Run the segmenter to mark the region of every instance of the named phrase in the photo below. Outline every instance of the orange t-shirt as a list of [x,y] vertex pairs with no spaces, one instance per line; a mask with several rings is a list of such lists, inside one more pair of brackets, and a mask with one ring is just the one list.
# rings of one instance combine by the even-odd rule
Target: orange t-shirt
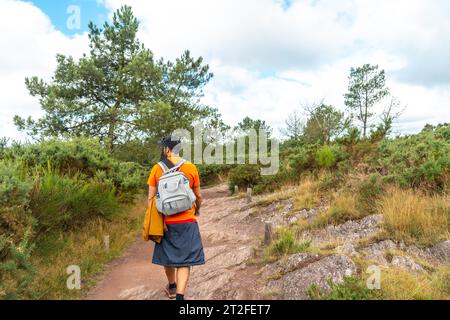
[[[164,216],[164,222],[167,224],[173,224],[189,222],[196,222],[197,220],[195,214],[195,204],[191,209],[171,216]],[[185,174],[189,180],[191,188],[198,187],[200,186],[200,180],[199,176],[198,171],[195,165],[189,162],[185,162],[180,168],[179,171]],[[158,182],[163,173],[162,168],[157,164],[153,166],[153,167],[149,176],[148,185],[153,187],[157,187]],[[175,164],[182,158],[177,158],[173,159],[169,157],[168,159]]]

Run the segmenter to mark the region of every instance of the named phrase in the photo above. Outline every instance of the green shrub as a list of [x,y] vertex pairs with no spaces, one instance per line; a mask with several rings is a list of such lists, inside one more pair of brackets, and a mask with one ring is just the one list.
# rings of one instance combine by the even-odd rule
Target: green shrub
[[318,167],[323,168],[330,168],[336,164],[336,157],[332,149],[328,146],[322,146],[316,153],[316,160]]
[[199,175],[201,180],[201,184],[204,186],[210,185],[215,183],[221,180],[222,176],[224,176],[228,174],[231,169],[230,165],[208,164],[203,164],[198,166]]
[[54,172],[48,172],[41,176],[37,177],[37,182],[32,194],[30,206],[31,212],[38,222],[38,230],[41,232],[53,230],[67,229],[73,227],[87,219],[98,216],[107,218],[116,213],[119,207],[118,201],[114,194],[114,190],[113,186],[97,179],[93,179],[86,181],[77,176],[71,177],[63,175],[59,175]]
[[369,140],[362,140],[356,144],[349,147],[349,152],[351,155],[351,159],[353,164],[366,164],[371,166],[376,159],[380,158],[380,154],[378,144],[373,142]]
[[[0,299],[33,298],[42,293],[37,288],[29,289],[40,279],[35,277],[36,273],[30,261],[39,268],[40,264],[45,265],[45,271],[50,268],[46,255],[50,252],[56,256],[63,250],[64,240],[58,243],[41,241],[46,237],[64,238],[68,231],[76,233],[78,228],[88,223],[94,224],[112,218],[119,208],[119,201],[130,201],[145,185],[146,173],[142,166],[135,163],[122,162],[110,156],[97,141],[79,138],[69,141],[61,141],[53,140],[33,145],[14,144],[8,147],[0,141]],[[35,243],[38,250],[34,252]],[[33,257],[30,257],[33,249]]]
[[322,171],[318,176],[318,178],[320,190],[325,191],[331,191],[336,189],[340,186],[344,177],[336,172]]
[[397,183],[404,187],[423,187],[432,190],[444,190],[447,183],[450,171],[450,139],[447,138],[450,134],[450,124],[434,127],[428,127],[419,134],[393,139],[385,139],[381,144],[379,148],[380,155],[374,162],[374,167],[385,176],[388,181]]
[[288,229],[282,229],[279,233],[276,240],[267,248],[267,254],[270,256],[280,257],[286,255],[292,254],[300,252],[305,252],[309,250],[311,243],[310,241],[300,242],[296,240],[295,234],[292,230]]
[[7,238],[7,236],[3,234],[0,235],[0,299],[16,299],[25,295],[30,296],[32,293],[28,291],[28,286],[34,278],[36,272],[30,261],[30,256],[34,246],[30,241],[31,233],[32,232],[28,231],[22,236],[23,239],[17,243]]
[[240,188],[244,189],[248,187],[252,187],[260,183],[262,179],[260,174],[260,170],[259,166],[255,165],[238,165],[230,171],[229,176],[229,187],[230,191],[233,191],[236,184]]
[[0,160],[5,158],[5,154],[8,149],[8,145],[9,139],[7,138],[0,138]]
[[315,285],[312,285],[307,292],[307,295],[313,300],[372,300],[379,299],[380,295],[377,291],[368,289],[366,283],[361,279],[355,276],[351,276],[349,277],[345,277],[343,282],[339,284],[334,283],[330,280],[328,283],[330,290],[326,293]]
[[0,162],[0,234],[4,235],[13,241],[20,242],[23,238],[25,231],[32,228],[34,222],[27,209],[29,202],[29,195],[32,188],[32,181],[26,176],[26,172],[20,163],[14,163],[10,161],[4,160]]
[[28,198],[29,193],[32,187],[32,183],[27,177],[26,171],[23,167],[21,163],[15,163],[11,161],[0,161],[0,206],[22,205],[20,206],[26,205]]
[[23,294],[27,291],[27,287],[34,275],[34,270],[29,261],[29,257],[32,251],[33,245],[30,241],[33,233],[34,220],[29,213],[27,209],[29,202],[29,195],[32,188],[32,181],[27,177],[26,172],[21,163],[17,163],[7,160],[0,160],[0,299],[14,299]]
[[113,162],[112,169],[109,173],[104,171],[105,177],[103,180],[107,183],[112,182],[118,193],[121,200],[127,202],[133,200],[138,192],[147,188],[146,184],[148,176],[148,174],[141,165],[131,162]]
[[362,181],[357,194],[357,206],[358,210],[367,214],[376,214],[378,210],[377,211],[378,201],[383,193],[383,188],[381,176],[378,174],[374,174],[369,177],[369,179]]
[[272,192],[274,191],[281,186],[284,180],[282,179],[280,175],[273,175],[269,176],[261,176],[261,180],[259,181],[257,185],[254,186],[253,191],[254,194],[261,194],[267,192]]
[[47,167],[49,161],[53,168],[57,169],[62,174],[70,174],[80,172],[92,178],[98,170],[103,170],[107,171],[111,170],[114,160],[100,144],[97,140],[82,138],[77,138],[68,141],[54,140],[45,141],[37,144],[31,144],[25,145],[16,151],[16,155],[30,167]]
[[316,150],[315,145],[307,145],[301,148],[291,149],[287,155],[289,168],[293,171],[293,174],[299,176],[305,171],[310,171],[314,170],[315,166],[315,157],[314,155]]
[[68,141],[54,140],[45,141],[37,144],[17,145],[10,148],[9,149],[7,158],[16,161],[23,162],[30,171],[41,170],[50,166],[60,174],[70,176],[81,175],[88,179],[95,177],[100,178],[108,182],[113,182],[115,188],[121,200],[128,201],[132,199],[134,195],[145,188],[146,176],[148,173],[141,165],[133,162],[126,162],[120,161],[112,157],[107,151],[97,140],[82,138],[77,138]]

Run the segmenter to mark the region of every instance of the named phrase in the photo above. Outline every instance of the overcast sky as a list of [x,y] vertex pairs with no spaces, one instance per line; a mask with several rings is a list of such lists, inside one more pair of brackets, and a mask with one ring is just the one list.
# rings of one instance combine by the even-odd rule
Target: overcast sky
[[[14,127],[12,120],[14,114],[37,117],[42,114],[37,99],[29,96],[24,84],[24,77],[36,75],[48,80],[54,71],[56,52],[80,57],[88,48],[86,28],[89,19],[100,25],[112,12],[124,4],[130,4],[141,23],[139,38],[158,56],[173,60],[187,48],[196,56],[203,56],[215,76],[207,86],[203,102],[219,109],[226,123],[233,125],[246,116],[265,120],[278,131],[289,113],[305,104],[322,100],[344,110],[343,95],[347,90],[349,69],[366,63],[377,64],[387,72],[387,83],[393,93],[407,108],[395,128],[397,132],[408,133],[418,132],[426,123],[436,124],[450,121],[450,0],[193,0],[92,0],[32,1],[0,0],[0,137],[24,138]],[[78,5],[81,15],[81,29],[68,29],[66,22],[70,15],[67,10],[70,5]]]

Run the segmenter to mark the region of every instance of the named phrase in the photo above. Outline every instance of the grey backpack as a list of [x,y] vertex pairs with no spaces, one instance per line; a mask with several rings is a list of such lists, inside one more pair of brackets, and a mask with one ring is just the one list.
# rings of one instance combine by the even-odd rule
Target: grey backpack
[[158,182],[156,198],[156,206],[158,211],[163,215],[170,216],[191,209],[196,199],[194,192],[190,187],[189,180],[184,173],[177,170],[186,162],[186,160],[182,160],[172,168],[170,168],[162,161],[157,164],[162,168],[163,173]]

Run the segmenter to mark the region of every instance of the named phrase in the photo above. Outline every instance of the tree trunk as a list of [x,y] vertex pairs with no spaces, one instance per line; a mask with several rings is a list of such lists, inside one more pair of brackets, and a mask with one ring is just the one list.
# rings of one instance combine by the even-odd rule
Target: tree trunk
[[363,137],[366,138],[367,125],[368,111],[368,92],[366,88],[365,93],[365,108],[364,113],[363,130]]
[[109,124],[108,135],[108,149],[109,153],[112,153],[114,149],[114,143],[115,139],[114,134],[114,126],[111,122],[111,124]]
[[108,150],[111,154],[114,150],[114,146],[116,138],[115,133],[116,128],[117,124],[117,112],[118,106],[116,105],[118,104],[114,105],[111,111],[111,115],[109,124],[108,133]]

